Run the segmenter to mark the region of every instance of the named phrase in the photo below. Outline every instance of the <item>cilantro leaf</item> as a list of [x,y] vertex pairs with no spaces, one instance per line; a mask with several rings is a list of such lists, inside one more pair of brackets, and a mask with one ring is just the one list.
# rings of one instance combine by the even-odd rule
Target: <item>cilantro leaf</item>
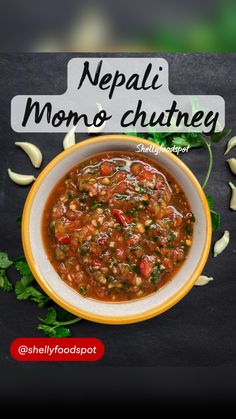
[[220,132],[216,133],[215,133],[211,135],[210,140],[212,143],[216,143],[228,136],[232,131],[231,129],[225,129]]
[[32,284],[35,280],[31,272],[25,257],[21,256],[15,262],[15,267],[19,273],[21,277],[15,284],[15,292],[18,300],[26,300],[28,299],[32,301],[37,303],[40,308],[44,306],[49,300],[49,297],[44,294],[40,291],[35,288]]
[[[187,133],[183,134],[180,134],[177,141],[176,137],[173,137],[172,141],[172,145],[175,145],[181,147],[185,147],[189,146],[191,148],[198,148],[203,146],[204,142],[202,135],[203,134],[195,133]],[[182,142],[181,140],[182,138]]]
[[100,208],[105,204],[102,202],[93,202],[93,203],[91,207],[92,210],[94,210],[98,208]]
[[7,253],[1,252],[0,253],[0,289],[2,289],[4,291],[8,292],[12,291],[13,287],[13,285],[10,281],[7,275],[6,270],[14,263],[10,260],[9,259]]
[[44,333],[50,337],[55,337],[62,338],[71,336],[71,330],[63,326],[56,326],[52,327],[45,324],[39,324],[37,328],[37,329],[42,331]]
[[13,263],[11,260],[9,260],[7,253],[1,252],[0,253],[0,268],[5,269],[9,268]]
[[16,293],[20,294],[24,292],[26,288],[30,286],[34,281],[34,280],[33,276],[29,275],[27,276],[25,275],[21,277],[21,279],[16,282],[15,287]]
[[2,289],[4,291],[8,292],[12,291],[13,287],[13,285],[9,280],[6,274],[6,273],[5,269],[0,268],[0,289]]
[[196,148],[201,147],[204,145],[204,141],[203,137],[201,133],[180,133],[176,134],[175,132],[165,133],[163,133],[149,132],[147,139],[164,147],[171,147],[176,146],[181,147],[185,147],[189,146],[191,148]]
[[124,135],[139,137],[143,137],[143,135],[136,132],[137,131],[129,132],[127,131],[123,133],[126,134]]
[[155,267],[152,272],[151,277],[151,283],[156,284],[158,284],[160,282],[160,278],[161,270],[160,265],[159,265]]
[[39,324],[37,329],[42,331],[46,334],[51,337],[66,337],[71,336],[71,332],[69,328],[63,327],[68,325],[73,324],[81,320],[79,317],[75,317],[63,309],[59,307],[55,308],[54,307],[50,307],[47,312],[44,318],[40,317],[39,316],[39,320],[44,324]]
[[212,196],[210,195],[206,195],[207,200],[208,204],[210,210],[213,210],[214,206],[214,202]]
[[149,139],[151,141],[164,147],[168,147],[168,141],[166,133],[162,133],[156,132],[150,130],[147,139]]
[[57,325],[57,323],[58,323],[56,319],[57,319],[57,312],[55,308],[51,307],[50,307],[47,312],[46,316],[43,318],[38,317],[40,318],[38,319],[49,325]]
[[23,282],[24,281],[20,280],[16,283],[15,290],[18,300],[25,300],[30,299],[30,300],[35,302],[38,304],[39,308],[41,308],[49,301],[49,297],[43,294],[39,291],[33,286],[27,286],[25,287]]
[[[14,261],[14,266],[21,278],[15,283],[15,292],[18,300],[26,300],[28,299],[38,304],[39,308],[42,308],[50,299],[49,297],[35,287],[33,284],[35,280],[32,274],[25,257],[21,256]],[[71,336],[70,328],[64,327],[70,324],[74,324],[82,319],[75,316],[58,306],[54,307],[50,307],[47,312],[44,318],[39,318],[43,323],[38,325],[38,330],[40,330],[47,335],[51,337],[67,337]],[[6,271],[13,263],[8,257],[7,253],[0,252],[0,288],[4,291],[12,291],[13,285],[7,276]]]
[[214,203],[213,199],[211,195],[206,195],[207,200],[211,215],[212,225],[212,229],[214,233],[219,227],[220,225],[220,214],[214,210]]
[[46,316],[44,318],[40,317],[39,316],[39,320],[48,325],[55,326],[66,325],[75,323],[81,320],[79,317],[76,317],[71,314],[67,312],[63,309],[59,307],[55,308],[53,307],[49,307],[51,308],[48,308]]
[[185,147],[189,145],[189,143],[185,138],[181,137],[174,136],[172,141],[173,145],[180,147]]
[[16,220],[17,223],[20,227],[22,223],[22,216],[18,216]]
[[211,213],[212,225],[212,229],[214,233],[219,227],[220,225],[220,215],[219,213],[212,210],[210,211]]
[[21,276],[31,276],[33,277],[27,262],[25,257],[24,256],[20,256],[20,257],[16,259],[14,263],[15,265],[15,267],[19,272]]
[[122,194],[116,193],[115,196],[116,199],[121,200],[127,200],[128,197],[129,199],[129,195],[126,194]]
[[57,317],[58,321],[63,322],[69,321],[75,318],[75,316],[71,313],[67,311],[61,307],[59,306],[57,306]]

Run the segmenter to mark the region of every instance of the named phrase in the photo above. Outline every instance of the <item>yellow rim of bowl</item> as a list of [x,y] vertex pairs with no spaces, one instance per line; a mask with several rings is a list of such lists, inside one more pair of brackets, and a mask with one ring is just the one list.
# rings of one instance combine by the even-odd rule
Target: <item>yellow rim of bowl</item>
[[171,296],[163,303],[153,308],[134,315],[124,316],[104,316],[91,313],[83,310],[66,302],[53,291],[39,270],[33,256],[30,243],[29,230],[30,213],[35,196],[45,178],[54,167],[65,158],[76,150],[86,147],[90,144],[113,141],[124,141],[131,140],[135,143],[150,147],[150,141],[141,138],[125,135],[112,135],[97,136],[90,139],[84,140],[57,155],[42,171],[37,178],[30,190],[26,200],[23,212],[22,225],[22,239],[25,256],[33,274],[40,286],[51,299],[68,311],[75,315],[94,322],[110,324],[125,324],[143,321],[158,315],[164,312],[170,308],[183,298],[193,286],[203,269],[208,257],[210,249],[212,232],[210,211],[208,205],[205,195],[198,181],[190,170],[180,159],[170,152],[165,153],[178,167],[182,169],[190,180],[197,191],[203,207],[206,219],[206,235],[204,248],[201,257],[192,274],[183,286],[176,293]]

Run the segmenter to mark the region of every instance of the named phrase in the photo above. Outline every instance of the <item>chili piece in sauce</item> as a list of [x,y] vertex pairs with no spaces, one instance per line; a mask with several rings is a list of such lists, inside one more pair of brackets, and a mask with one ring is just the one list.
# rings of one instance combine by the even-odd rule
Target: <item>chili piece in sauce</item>
[[136,299],[155,292],[172,278],[186,258],[192,241],[194,218],[185,194],[175,180],[152,160],[136,153],[122,152],[108,152],[97,155],[73,168],[55,187],[49,197],[43,215],[42,230],[45,246],[49,259],[62,280],[72,287],[85,297],[114,302]]

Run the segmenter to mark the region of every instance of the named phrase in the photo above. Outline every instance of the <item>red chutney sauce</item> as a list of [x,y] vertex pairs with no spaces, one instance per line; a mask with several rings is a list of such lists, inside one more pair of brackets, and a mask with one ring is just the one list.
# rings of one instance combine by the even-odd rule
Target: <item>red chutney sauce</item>
[[136,153],[119,151],[98,154],[80,163],[61,179],[50,194],[43,213],[42,232],[46,251],[49,259],[60,278],[83,296],[99,300],[115,302],[133,300],[155,292],[172,278],[186,259],[192,240],[194,217],[184,192],[172,177],[152,159]]

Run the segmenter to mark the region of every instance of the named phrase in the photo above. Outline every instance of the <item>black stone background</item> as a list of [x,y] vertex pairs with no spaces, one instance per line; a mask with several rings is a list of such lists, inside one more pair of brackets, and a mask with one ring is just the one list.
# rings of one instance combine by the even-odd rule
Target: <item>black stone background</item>
[[[73,337],[98,337],[105,343],[105,355],[96,365],[100,366],[127,367],[235,367],[236,330],[235,325],[236,306],[235,301],[236,290],[235,265],[236,239],[235,234],[236,214],[229,210],[230,189],[227,184],[229,180],[236,182],[229,170],[224,155],[226,140],[214,146],[214,165],[207,190],[214,198],[217,210],[221,213],[221,225],[219,231],[213,235],[213,242],[219,238],[225,229],[229,229],[231,233],[230,243],[226,251],[215,259],[210,255],[203,273],[214,277],[215,281],[204,287],[194,287],[184,299],[168,311],[157,317],[141,323],[119,326],[96,324],[85,320],[72,327]],[[0,54],[0,210],[1,215],[0,230],[0,248],[14,258],[22,254],[20,229],[16,223],[17,216],[21,214],[29,188],[17,186],[10,181],[7,174],[8,166],[16,171],[26,173],[39,173],[32,166],[26,155],[14,146],[14,141],[31,141],[39,146],[44,156],[42,168],[57,154],[61,151],[64,134],[22,134],[12,131],[10,121],[10,105],[12,97],[18,94],[61,94],[66,89],[67,63],[70,58],[80,54],[20,54]],[[226,102],[226,127],[231,128],[236,134],[236,105],[235,101],[236,81],[236,54],[185,54],[157,54],[169,60],[170,91],[177,94],[218,94],[223,96]],[[0,365],[10,365],[18,371],[22,371],[22,365],[13,360],[9,352],[9,346],[12,340],[18,337],[38,337],[43,335],[36,328],[40,311],[35,304],[27,301],[23,302],[18,301],[13,293],[0,292]],[[200,182],[204,179],[208,164],[208,157],[206,149],[196,149],[181,157],[196,175]],[[81,364],[58,363],[45,365],[53,371],[69,369],[75,373],[80,370]],[[39,370],[39,365],[27,363],[28,374],[31,365],[33,371]],[[87,138],[87,134],[77,134],[77,141]],[[236,148],[226,158],[236,156]]]

